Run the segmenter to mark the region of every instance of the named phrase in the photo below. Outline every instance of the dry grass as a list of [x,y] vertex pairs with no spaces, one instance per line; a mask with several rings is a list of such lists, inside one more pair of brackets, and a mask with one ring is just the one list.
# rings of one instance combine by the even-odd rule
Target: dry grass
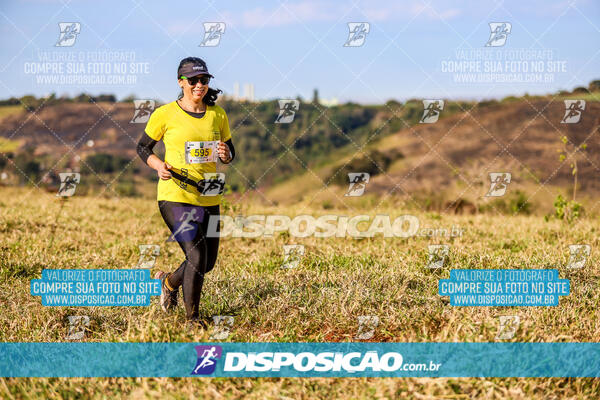
[[[577,342],[598,341],[598,278],[598,225],[596,219],[583,219],[570,226],[555,220],[545,222],[541,216],[456,216],[418,213],[422,227],[463,227],[464,235],[455,239],[418,237],[407,239],[291,238],[285,233],[270,239],[222,239],[218,264],[207,278],[201,304],[202,316],[233,315],[236,321],[228,341],[352,341],[358,329],[358,315],[378,315],[381,321],[371,342],[494,342],[500,315],[520,315],[521,326],[513,341],[538,342],[572,341]],[[67,201],[57,221],[60,202],[55,196],[31,188],[1,188],[0,207],[0,341],[65,341],[69,315],[89,315],[92,322],[85,341],[160,342],[207,342],[211,332],[184,330],[184,313],[181,307],[172,315],[164,315],[154,300],[149,308],[108,308],[42,307],[38,298],[29,295],[29,280],[39,277],[43,268],[129,268],[137,264],[139,244],[161,244],[161,254],[154,269],[175,269],[183,258],[177,243],[164,243],[168,233],[153,199],[74,197]],[[5,398],[262,398],[474,398],[588,398],[598,394],[598,381],[588,379],[375,379],[371,378],[327,379],[232,379],[100,378],[96,379],[4,379],[0,385],[0,397]],[[438,279],[448,276],[448,269],[432,271],[425,269],[428,244],[450,244],[450,268],[529,268],[558,267],[561,278],[571,279],[571,295],[561,298],[559,307],[503,308],[454,308],[436,294]],[[324,214],[376,213],[356,199],[354,212],[341,209],[319,210],[299,206],[275,209],[244,202],[242,213]],[[592,245],[592,258],[582,271],[567,270],[568,244],[585,243]],[[307,252],[298,269],[282,270],[283,244],[304,244]],[[384,211],[396,216],[407,212],[392,204]]]
[[12,105],[8,106],[0,106],[0,119],[10,115],[16,115],[24,113],[25,111],[22,105]]

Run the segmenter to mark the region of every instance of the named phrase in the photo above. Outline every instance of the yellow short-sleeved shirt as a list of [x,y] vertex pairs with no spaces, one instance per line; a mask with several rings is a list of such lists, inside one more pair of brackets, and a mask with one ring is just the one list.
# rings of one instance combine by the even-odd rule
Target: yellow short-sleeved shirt
[[[226,113],[220,106],[207,106],[205,114],[202,118],[196,118],[184,112],[175,100],[158,108],[151,114],[145,129],[146,134],[156,141],[163,140],[165,147],[165,161],[174,167],[175,171],[196,181],[204,179],[204,173],[216,173],[216,162],[212,162],[197,164],[187,164],[185,157],[185,141],[207,141],[220,140],[224,142],[232,138]],[[221,195],[211,196],[202,196],[196,187],[174,178],[166,180],[159,179],[157,190],[157,200],[163,200],[186,203],[203,206],[220,205]]]

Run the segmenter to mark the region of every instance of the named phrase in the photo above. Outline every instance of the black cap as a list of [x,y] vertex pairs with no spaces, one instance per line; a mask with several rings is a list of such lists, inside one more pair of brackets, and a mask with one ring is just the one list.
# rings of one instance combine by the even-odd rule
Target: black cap
[[178,69],[178,78],[182,76],[182,75],[188,78],[195,76],[204,74],[214,78],[208,71],[206,64],[202,59],[198,58],[194,58],[194,61],[190,61],[189,63],[186,63]]

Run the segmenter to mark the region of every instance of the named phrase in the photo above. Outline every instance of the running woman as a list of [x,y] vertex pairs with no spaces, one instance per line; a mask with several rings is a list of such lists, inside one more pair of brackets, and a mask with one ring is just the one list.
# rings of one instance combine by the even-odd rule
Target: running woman
[[[205,61],[196,57],[187,57],[180,62],[177,73],[178,83],[182,90],[177,100],[157,108],[151,115],[137,146],[137,151],[142,160],[157,172],[159,179],[157,189],[157,198],[160,213],[172,234],[171,238],[177,241],[186,257],[177,270],[173,272],[158,271],[154,277],[162,281],[161,307],[167,312],[177,307],[179,286],[182,290],[187,320],[207,327],[199,318],[199,303],[205,274],[213,269],[218,255],[219,236],[206,237],[210,216],[219,216],[221,195],[208,196],[203,194],[202,185],[197,183],[207,182],[204,174],[216,172],[215,152],[221,162],[228,165],[235,156],[227,115],[215,102],[221,90],[210,88],[209,83],[213,76],[209,73]],[[153,153],[153,148],[160,139],[165,143],[165,161]]]

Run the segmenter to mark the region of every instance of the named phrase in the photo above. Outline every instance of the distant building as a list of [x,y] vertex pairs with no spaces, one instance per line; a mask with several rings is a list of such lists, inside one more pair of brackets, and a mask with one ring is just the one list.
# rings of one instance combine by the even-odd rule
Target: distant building
[[330,98],[332,99],[319,99],[319,103],[327,107],[335,106],[339,105],[339,100],[335,97]]
[[251,101],[251,102],[255,100],[254,83],[244,83],[243,88],[244,92],[242,96],[240,93],[240,82],[234,82],[233,89],[233,99],[239,101],[243,100],[247,101]]

